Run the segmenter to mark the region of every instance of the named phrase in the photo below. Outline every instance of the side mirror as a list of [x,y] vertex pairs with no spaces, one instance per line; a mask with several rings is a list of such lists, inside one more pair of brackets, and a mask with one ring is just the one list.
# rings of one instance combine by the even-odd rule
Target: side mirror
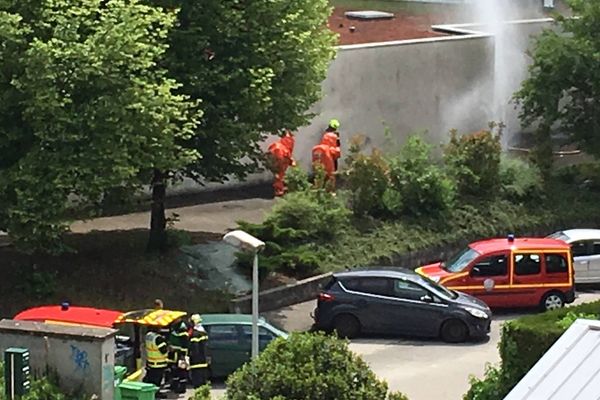
[[427,294],[428,295],[425,295],[421,296],[420,300],[424,302],[425,302],[429,303],[434,301],[434,300],[431,296]]

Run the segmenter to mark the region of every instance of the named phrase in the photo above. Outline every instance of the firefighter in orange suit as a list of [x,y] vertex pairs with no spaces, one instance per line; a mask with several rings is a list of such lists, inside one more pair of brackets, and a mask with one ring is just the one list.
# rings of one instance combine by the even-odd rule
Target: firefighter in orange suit
[[[323,135],[321,142],[322,143],[328,138],[328,142],[335,138],[338,149],[341,147],[339,130],[340,126],[340,122],[336,119],[330,119],[328,126]],[[334,159],[335,170],[337,173],[338,167],[338,158]]]
[[313,171],[320,165],[324,170],[327,181],[327,187],[331,190],[335,190],[335,177],[337,162],[341,155],[340,149],[338,145],[336,134],[325,134],[321,143],[312,149],[312,157]]
[[293,158],[293,152],[295,141],[293,134],[288,130],[285,135],[278,141],[271,144],[268,149],[268,158],[269,166],[274,175],[274,181],[273,185],[275,196],[282,196],[285,194],[286,190],[284,179],[285,179],[285,174],[289,166],[295,166],[296,164]]

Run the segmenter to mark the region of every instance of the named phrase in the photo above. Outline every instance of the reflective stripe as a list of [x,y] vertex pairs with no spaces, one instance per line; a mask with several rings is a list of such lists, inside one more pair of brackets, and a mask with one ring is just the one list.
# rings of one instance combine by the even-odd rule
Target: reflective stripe
[[193,337],[189,340],[192,342],[198,342],[203,341],[208,339],[208,337],[206,336],[202,336],[200,337]]
[[202,364],[199,364],[191,365],[190,368],[191,369],[208,368],[208,364],[206,363]]
[[147,332],[145,339],[145,344],[147,364],[151,367],[158,368],[166,366],[167,362],[167,355],[163,353],[159,350],[165,346],[164,342],[159,345],[156,344],[157,339],[161,336],[154,332]]
[[147,361],[147,365],[152,368],[162,368],[167,366],[167,361],[165,360],[164,362],[158,361],[157,362]]

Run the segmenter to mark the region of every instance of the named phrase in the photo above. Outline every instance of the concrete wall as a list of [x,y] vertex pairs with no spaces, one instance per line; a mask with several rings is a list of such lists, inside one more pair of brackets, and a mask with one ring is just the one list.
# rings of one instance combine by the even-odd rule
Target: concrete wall
[[60,387],[68,392],[75,392],[82,391],[89,395],[96,395],[101,400],[114,400],[114,378],[115,330],[110,329],[90,328],[71,326],[55,325],[25,321],[1,320],[0,325],[0,352],[4,352],[8,347],[20,347],[30,349],[30,365],[34,374],[43,375],[49,370],[58,374]]
[[[448,130],[454,128],[467,132],[484,128],[490,120],[504,120],[514,132],[519,130],[518,113],[508,101],[526,75],[528,62],[526,51],[532,44],[531,38],[543,29],[551,26],[551,19],[542,19],[509,23],[500,38],[483,31],[494,30],[471,24],[438,26],[434,29],[453,33],[453,36],[360,45],[340,46],[337,58],[331,64],[327,78],[323,83],[324,98],[311,110],[317,115],[310,125],[299,129],[294,153],[301,166],[309,169],[311,149],[320,139],[329,119],[336,118],[341,121],[342,151],[348,151],[350,137],[359,134],[367,136],[369,145],[391,151],[401,145],[411,133],[427,131],[426,137],[434,146],[448,139]],[[187,181],[173,192],[181,193],[222,188],[221,184],[202,187]],[[254,183],[271,179],[269,173],[252,175],[248,181]],[[391,134],[388,139],[385,134],[386,126]],[[233,182],[226,185],[232,187],[240,183]]]

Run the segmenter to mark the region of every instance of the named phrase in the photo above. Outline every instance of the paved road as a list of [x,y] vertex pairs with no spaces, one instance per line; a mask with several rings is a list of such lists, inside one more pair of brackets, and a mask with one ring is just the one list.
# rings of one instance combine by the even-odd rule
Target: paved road
[[[167,209],[167,217],[174,213],[179,214],[179,220],[174,224],[175,228],[185,230],[223,233],[226,229],[237,227],[237,221],[243,220],[254,223],[258,223],[263,221],[266,213],[270,210],[275,201],[270,199],[253,198],[249,199],[203,204],[193,206]],[[101,231],[113,230],[143,229],[148,227],[150,215],[147,211],[131,214],[99,218],[87,221],[77,221],[71,227],[73,232],[82,233],[97,230]]]
[[[379,377],[386,380],[392,390],[401,390],[412,400],[460,400],[469,387],[468,379],[471,374],[482,378],[487,363],[497,363],[499,359],[497,347],[500,337],[501,323],[523,315],[523,312],[495,314],[489,340],[481,342],[453,345],[434,340],[416,340],[397,338],[364,338],[353,340],[350,345],[351,349],[363,357]],[[274,312],[264,313],[267,318],[289,330],[307,330],[312,322],[309,315],[316,303],[311,301],[282,309]],[[600,291],[580,292],[575,304],[592,301],[600,299]],[[215,396],[221,395],[224,391],[222,387],[214,392]]]

